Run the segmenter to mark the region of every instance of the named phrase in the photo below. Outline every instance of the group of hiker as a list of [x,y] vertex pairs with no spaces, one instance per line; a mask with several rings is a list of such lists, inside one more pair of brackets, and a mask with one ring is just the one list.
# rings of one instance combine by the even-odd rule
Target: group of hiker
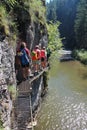
[[48,50],[48,54],[45,46],[41,47],[41,45],[36,45],[34,49],[33,50],[29,50],[27,47],[26,43],[20,40],[17,42],[16,52],[15,63],[16,75],[18,74],[18,70],[21,66],[22,70],[23,81],[25,81],[25,80],[30,78],[30,75],[37,75],[39,72],[40,71],[44,69],[44,68],[48,66],[49,62],[48,64],[48,60],[50,56],[49,49]]

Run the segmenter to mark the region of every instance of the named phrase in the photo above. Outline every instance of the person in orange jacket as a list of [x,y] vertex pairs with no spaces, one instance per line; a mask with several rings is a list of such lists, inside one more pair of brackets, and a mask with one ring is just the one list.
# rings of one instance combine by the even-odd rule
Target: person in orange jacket
[[35,50],[32,50],[31,53],[32,65],[32,73],[35,73],[37,70],[37,54]]
[[41,50],[39,46],[40,45],[36,45],[35,47],[35,51],[37,55],[37,71],[39,71],[41,67],[40,68],[41,64]]

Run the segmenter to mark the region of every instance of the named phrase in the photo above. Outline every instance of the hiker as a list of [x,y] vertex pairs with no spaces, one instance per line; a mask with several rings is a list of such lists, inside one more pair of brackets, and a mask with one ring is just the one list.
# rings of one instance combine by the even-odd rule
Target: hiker
[[50,48],[47,48],[47,66],[49,67],[50,66],[49,61],[50,55],[51,57],[51,52]]
[[42,69],[46,67],[46,63],[47,55],[46,51],[45,46],[41,49],[41,65]]
[[30,52],[28,48],[26,47],[26,43],[24,42],[22,42],[20,47],[20,51],[19,54],[22,68],[23,75],[23,79],[24,81],[29,78],[30,70],[30,60],[31,56],[30,58]]
[[34,75],[36,71],[37,73],[38,68],[37,70],[37,54],[35,50],[32,50],[31,52],[32,64],[32,72]]
[[47,61],[48,61],[51,55],[51,51],[50,48],[47,48],[46,52],[47,50]]
[[15,61],[15,65],[16,75],[17,78],[18,71],[21,66],[20,57],[18,55],[19,51],[20,53],[21,40],[22,39],[19,39],[17,40],[16,49]]
[[41,48],[40,50],[39,45],[36,45],[35,47],[35,51],[37,55],[37,70],[39,73],[39,71],[41,67]]

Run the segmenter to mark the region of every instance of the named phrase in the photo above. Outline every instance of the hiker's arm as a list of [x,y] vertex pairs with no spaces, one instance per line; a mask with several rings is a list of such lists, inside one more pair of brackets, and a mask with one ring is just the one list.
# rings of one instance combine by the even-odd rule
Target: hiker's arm
[[29,50],[27,50],[27,54],[30,61],[30,64],[32,64],[32,60],[31,55]]

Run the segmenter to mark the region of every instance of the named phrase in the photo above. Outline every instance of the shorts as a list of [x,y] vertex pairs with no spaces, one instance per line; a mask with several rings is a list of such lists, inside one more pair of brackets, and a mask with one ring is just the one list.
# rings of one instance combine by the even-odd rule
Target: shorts
[[21,64],[22,68],[29,67],[30,67],[30,64],[29,63],[25,65]]
[[38,64],[38,60],[32,60],[33,65],[34,65]]
[[41,57],[41,62],[44,62],[45,60],[45,58],[43,57]]

